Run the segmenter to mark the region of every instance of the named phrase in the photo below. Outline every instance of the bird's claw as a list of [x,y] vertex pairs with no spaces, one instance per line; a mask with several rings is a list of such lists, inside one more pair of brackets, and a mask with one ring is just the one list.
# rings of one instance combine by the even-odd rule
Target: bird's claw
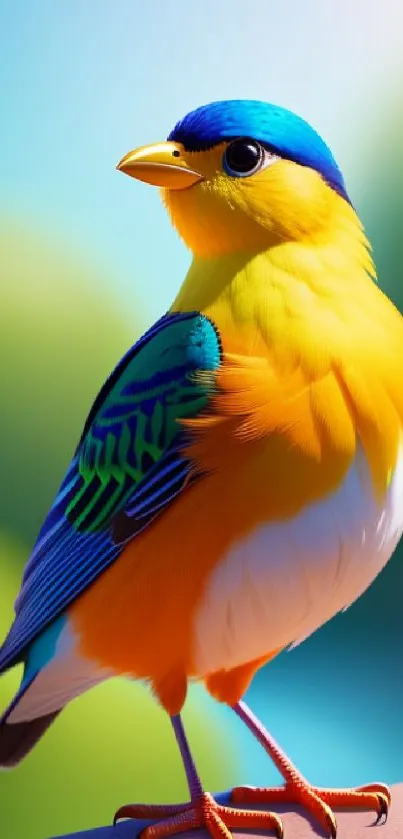
[[159,819],[156,823],[148,826],[141,832],[141,839],[165,839],[175,834],[198,828],[205,828],[213,839],[232,839],[231,829],[242,830],[274,830],[278,839],[283,839],[284,833],[281,819],[277,814],[265,811],[242,810],[217,803],[209,793],[202,793],[196,801],[175,805],[123,805],[116,813],[114,819],[114,825],[120,818]]
[[114,827],[118,821],[122,819],[137,819],[148,820],[166,818],[184,813],[192,806],[190,802],[180,804],[157,805],[151,804],[130,804],[121,806],[115,814],[113,821]]
[[374,823],[376,825],[380,823],[382,818],[384,817],[384,824],[386,823],[388,816],[390,802],[386,796],[386,795],[382,793],[378,793],[379,810],[376,819]]
[[326,821],[330,839],[336,839],[337,835],[337,822],[331,810],[328,814],[324,815],[324,821]]
[[330,839],[336,839],[337,833],[337,824],[332,808],[342,808],[375,809],[377,814],[375,824],[379,824],[383,818],[386,823],[391,798],[391,794],[387,786],[383,784],[371,784],[354,789],[324,789],[310,786],[301,776],[296,776],[292,779],[287,781],[283,787],[264,788],[244,787],[232,789],[232,800],[238,803],[251,804],[255,803],[268,804],[297,803],[309,812],[322,826],[327,832]]
[[356,791],[366,793],[372,793],[377,795],[378,808],[377,809],[377,816],[374,824],[376,825],[380,823],[382,818],[384,817],[384,823],[386,823],[391,802],[391,794],[389,789],[385,784],[379,783],[374,783],[358,787]]

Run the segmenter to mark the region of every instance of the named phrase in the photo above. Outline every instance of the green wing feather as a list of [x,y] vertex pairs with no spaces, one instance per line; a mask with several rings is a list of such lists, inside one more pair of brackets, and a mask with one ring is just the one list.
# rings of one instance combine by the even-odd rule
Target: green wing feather
[[[165,472],[169,483],[176,472],[184,477],[184,461],[180,453],[185,441],[179,420],[198,414],[205,409],[215,388],[215,372],[220,363],[221,352],[219,339],[215,328],[209,319],[198,313],[178,314],[164,317],[122,361],[107,383],[86,424],[78,452],[79,484],[66,509],[66,518],[76,529],[91,532],[104,527],[129,500],[132,511],[136,506],[136,502],[144,504],[148,489],[154,501],[153,486],[160,485],[160,494],[167,491],[163,479]],[[148,515],[150,511],[145,504],[141,517]]]

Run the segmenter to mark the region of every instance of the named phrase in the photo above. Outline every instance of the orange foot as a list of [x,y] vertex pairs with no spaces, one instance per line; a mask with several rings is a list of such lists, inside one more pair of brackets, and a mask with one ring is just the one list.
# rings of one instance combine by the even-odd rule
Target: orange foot
[[387,786],[379,783],[371,784],[354,789],[324,789],[312,786],[300,776],[295,773],[294,777],[286,781],[285,786],[274,788],[239,787],[232,790],[231,799],[234,803],[247,805],[256,804],[272,804],[295,803],[305,808],[328,833],[335,839],[337,831],[336,820],[332,811],[331,807],[372,810],[377,812],[376,825],[383,816],[386,820],[391,799],[391,795]]
[[118,810],[113,823],[122,818],[151,819],[160,818],[164,819],[145,828],[141,834],[141,839],[161,839],[196,828],[206,828],[213,839],[232,839],[231,829],[243,829],[274,830],[279,839],[283,839],[283,829],[280,817],[274,813],[260,811],[242,810],[218,804],[210,793],[203,792],[191,802],[185,804],[171,805],[125,805]]

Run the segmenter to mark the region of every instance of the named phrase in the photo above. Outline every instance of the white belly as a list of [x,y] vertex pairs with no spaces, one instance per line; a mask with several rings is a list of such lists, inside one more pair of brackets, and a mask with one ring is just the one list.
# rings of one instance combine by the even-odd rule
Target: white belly
[[403,531],[403,448],[387,492],[381,504],[375,499],[368,466],[361,447],[341,487],[326,499],[307,508],[294,519],[262,526],[232,548],[210,577],[204,597],[195,616],[194,633],[194,649],[198,672],[200,676],[223,668],[229,669],[289,645],[298,643],[338,612],[348,606],[363,593],[388,561]]

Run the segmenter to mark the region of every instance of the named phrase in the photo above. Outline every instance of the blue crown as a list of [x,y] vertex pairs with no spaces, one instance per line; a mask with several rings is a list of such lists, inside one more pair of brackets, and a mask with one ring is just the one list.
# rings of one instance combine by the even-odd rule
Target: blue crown
[[265,102],[250,100],[229,100],[215,102],[194,110],[177,123],[167,140],[179,142],[189,151],[199,151],[209,149],[223,141],[238,137],[250,137],[262,143],[282,157],[316,170],[331,187],[349,202],[342,174],[330,150],[316,131],[304,120],[289,110]]

